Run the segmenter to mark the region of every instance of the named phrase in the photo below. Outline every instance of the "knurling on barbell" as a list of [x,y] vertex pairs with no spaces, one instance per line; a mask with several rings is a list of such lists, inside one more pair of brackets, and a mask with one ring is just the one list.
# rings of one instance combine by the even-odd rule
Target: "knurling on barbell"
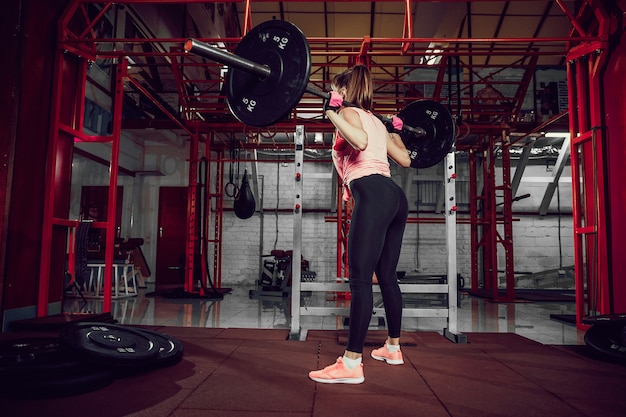
[[[229,110],[243,124],[255,127],[263,127],[275,124],[286,117],[299,102],[306,91],[327,100],[331,95],[308,86],[311,69],[311,58],[310,49],[306,38],[300,29],[291,23],[279,20],[271,20],[258,25],[242,38],[235,51],[231,53],[194,39],[188,39],[183,46],[185,51],[223,64],[229,67],[226,93]],[[411,166],[415,168],[424,168],[437,164],[452,149],[455,133],[455,122],[446,107],[432,100],[419,100],[409,104],[397,115],[403,122],[403,128],[399,133],[411,157]],[[385,123],[392,123],[389,117],[373,114]],[[348,106],[353,105],[348,102],[343,102]]]

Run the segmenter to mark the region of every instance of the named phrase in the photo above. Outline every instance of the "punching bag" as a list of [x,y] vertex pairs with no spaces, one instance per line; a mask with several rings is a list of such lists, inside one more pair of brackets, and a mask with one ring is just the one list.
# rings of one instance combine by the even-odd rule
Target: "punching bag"
[[241,219],[247,219],[253,216],[256,206],[255,199],[249,184],[247,176],[247,169],[245,169],[243,177],[239,191],[234,201],[234,211],[237,217]]

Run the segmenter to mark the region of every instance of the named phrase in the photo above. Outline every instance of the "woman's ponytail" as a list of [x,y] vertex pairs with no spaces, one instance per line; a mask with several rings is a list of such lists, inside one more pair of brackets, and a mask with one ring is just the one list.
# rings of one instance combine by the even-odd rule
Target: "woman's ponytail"
[[352,68],[352,76],[347,87],[349,98],[346,96],[347,100],[366,110],[371,110],[372,106],[372,83],[371,74],[368,68],[363,65],[357,65]]
[[338,90],[344,87],[347,89],[346,101],[367,110],[371,110],[373,102],[373,88],[371,74],[367,67],[359,64],[335,76],[333,80],[333,86]]

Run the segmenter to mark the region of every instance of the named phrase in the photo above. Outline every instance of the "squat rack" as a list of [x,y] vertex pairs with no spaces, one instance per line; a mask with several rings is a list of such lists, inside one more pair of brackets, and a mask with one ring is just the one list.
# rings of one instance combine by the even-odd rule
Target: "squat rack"
[[[447,260],[447,278],[445,284],[419,283],[399,283],[403,294],[445,294],[447,306],[440,308],[403,308],[403,317],[428,318],[447,318],[447,327],[442,330],[445,337],[456,343],[466,343],[466,336],[458,331],[457,307],[458,301],[456,250],[456,214],[457,210],[455,188],[456,183],[455,154],[454,150],[446,155],[444,161],[445,209],[446,248]],[[333,282],[303,282],[301,278],[301,264],[297,261],[292,263],[291,323],[290,338],[295,339],[301,338],[301,316],[328,316],[349,317],[349,307],[329,307],[301,306],[301,293],[305,291],[310,292],[322,292],[349,293],[349,285],[341,274],[338,267],[338,275]],[[304,137],[304,126],[300,125],[296,127],[294,140],[295,146],[295,156],[293,222],[293,259],[299,259],[302,252],[302,205],[304,188],[303,184],[306,179],[306,174],[303,169]],[[384,317],[384,308],[374,308],[374,316]],[[380,292],[379,286],[373,285],[374,292]],[[338,255],[342,250],[338,238]],[[337,223],[342,223],[340,217]]]

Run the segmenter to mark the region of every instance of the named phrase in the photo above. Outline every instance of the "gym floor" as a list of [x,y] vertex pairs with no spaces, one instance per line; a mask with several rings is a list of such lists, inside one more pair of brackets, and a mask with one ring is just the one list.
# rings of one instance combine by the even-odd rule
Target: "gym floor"
[[[290,329],[290,299],[279,297],[250,297],[250,291],[254,286],[235,287],[220,300],[202,298],[166,296],[162,294],[176,294],[176,291],[155,291],[154,284],[147,283],[147,288],[138,289],[138,296],[112,299],[112,315],[120,324],[135,325],[211,328]],[[584,345],[584,331],[578,329],[567,320],[557,319],[553,317],[572,317],[575,313],[575,303],[558,297],[543,297],[549,301],[532,301],[520,300],[514,303],[496,303],[461,290],[459,294],[458,329],[460,333],[513,333],[546,345]],[[337,317],[301,316],[301,326],[304,336],[308,330],[339,330],[347,328],[345,320]],[[445,318],[416,318],[404,317],[403,322],[403,331],[433,331],[441,333],[447,326]],[[64,312],[81,312],[102,313],[102,299],[87,299],[86,303],[79,298],[67,297]],[[347,305],[346,301],[331,299],[324,293],[314,293],[309,297],[303,297],[303,304],[331,306]],[[416,295],[405,295],[405,307],[409,308],[418,304],[437,304],[437,299],[415,299]],[[383,319],[373,318],[369,329],[382,330],[385,324]],[[379,300],[374,300],[377,305],[381,305]]]
[[[139,290],[137,296],[113,300],[113,317],[121,324],[153,330],[178,340],[184,348],[183,360],[173,365],[137,372],[115,372],[102,367],[88,368],[80,373],[39,378],[26,389],[17,389],[17,398],[0,396],[1,415],[25,417],[47,415],[105,417],[118,416],[149,417],[272,416],[316,417],[345,416],[369,417],[391,414],[396,416],[469,417],[520,417],[529,415],[559,417],[622,417],[626,399],[622,394],[626,367],[593,357],[584,343],[584,332],[554,316],[571,317],[576,305],[572,302],[545,300],[567,300],[571,293],[564,291],[532,295],[537,301],[522,301],[511,303],[494,303],[465,292],[460,293],[459,330],[467,335],[468,344],[451,343],[439,334],[446,325],[446,319],[405,318],[402,337],[405,366],[391,366],[366,357],[366,382],[359,385],[330,385],[314,383],[306,376],[308,371],[330,364],[345,347],[347,333],[343,318],[302,316],[302,341],[288,340],[290,324],[289,299],[277,297],[250,298],[250,287],[236,287],[221,300],[171,296],[180,292],[171,289],[155,291],[150,287]],[[66,310],[98,313],[102,306],[102,300],[67,298]],[[383,342],[386,334],[383,321],[373,320],[365,343],[367,351]],[[346,300],[331,300],[328,294],[313,293],[302,298],[307,305],[337,306]],[[419,299],[406,296],[405,308],[443,303],[434,297]],[[82,392],[85,382],[99,385]]]

